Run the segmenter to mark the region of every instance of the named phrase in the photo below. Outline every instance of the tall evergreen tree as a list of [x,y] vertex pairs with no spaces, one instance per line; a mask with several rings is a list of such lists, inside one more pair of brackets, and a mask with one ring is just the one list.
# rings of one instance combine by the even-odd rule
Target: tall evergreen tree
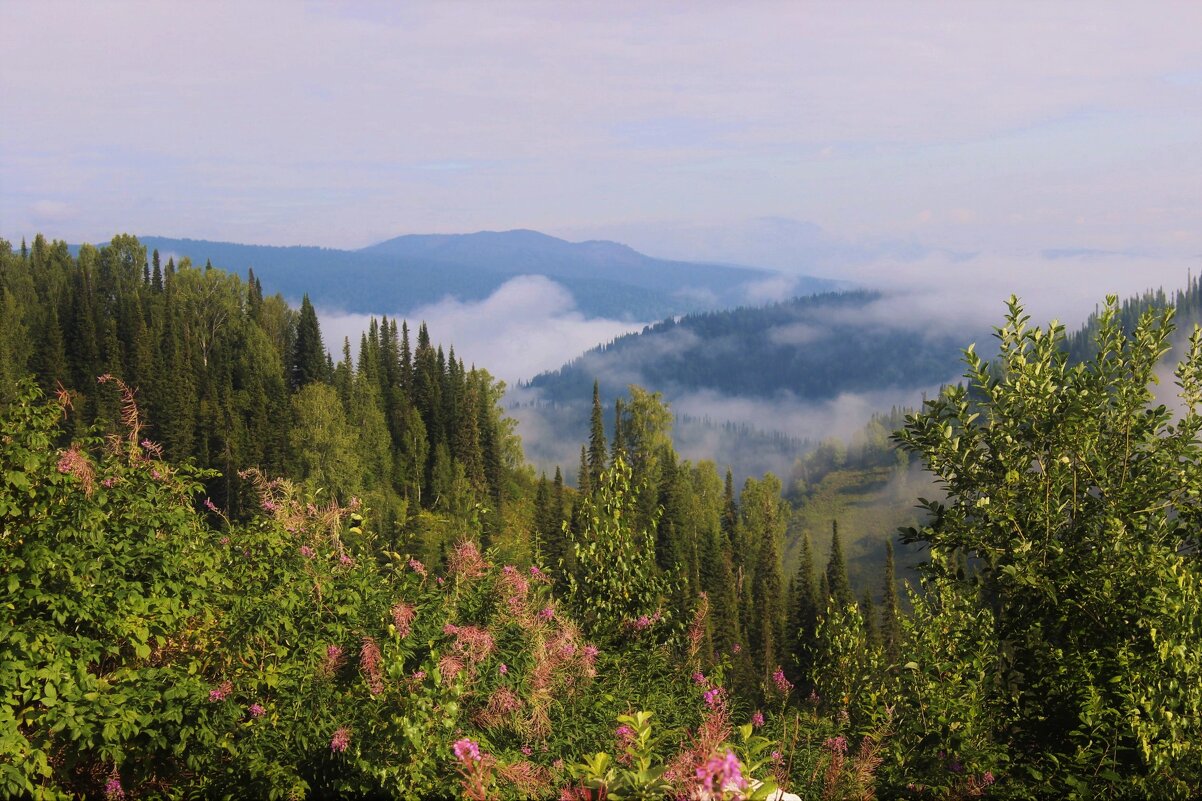
[[886,558],[882,591],[881,623],[880,627],[881,639],[885,654],[891,665],[900,661],[902,633],[896,584],[894,550],[892,538],[886,541]]
[[327,355],[322,340],[318,319],[314,308],[306,293],[302,301],[291,365],[292,388],[299,389],[311,383],[325,380],[327,376]]
[[[736,535],[736,527],[738,516],[737,505],[734,492],[733,477],[732,471],[728,468],[725,475],[724,492],[724,501],[721,522],[721,527],[727,541],[727,548],[734,548]],[[736,553],[736,561],[739,554]]]
[[151,280],[151,288],[153,292],[158,293],[162,291],[163,287],[163,281],[162,270],[160,260],[159,252],[156,248],[153,252],[152,260],[153,266]]
[[802,535],[798,570],[794,579],[793,618],[794,655],[798,668],[798,675],[807,675],[808,657],[812,644],[820,613],[818,589],[815,582],[813,553],[811,548],[809,532],[805,530]]
[[598,382],[594,380],[588,451],[588,467],[591,485],[597,486],[607,461],[606,444]]
[[580,465],[578,471],[578,490],[581,495],[589,495],[593,486],[586,447],[582,445],[580,452]]
[[833,597],[840,605],[846,605],[854,602],[841,545],[837,520],[832,520],[832,534],[830,552],[825,574],[826,575],[829,597]]
[[623,415],[623,406],[622,399],[619,397],[615,399],[614,410],[614,431],[613,442],[611,452],[614,459],[621,455],[624,457],[626,453],[626,446],[622,423]]

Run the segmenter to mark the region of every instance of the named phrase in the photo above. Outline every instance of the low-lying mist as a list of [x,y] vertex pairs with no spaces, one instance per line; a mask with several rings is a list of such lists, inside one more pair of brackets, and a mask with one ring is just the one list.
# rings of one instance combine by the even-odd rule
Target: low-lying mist
[[[1127,296],[1161,286],[1169,290],[1182,286],[1199,260],[1070,249],[1033,254],[958,254],[922,248],[855,252],[840,266],[829,258],[819,261],[810,272],[882,292],[878,298],[860,307],[831,309],[808,321],[773,329],[767,337],[775,344],[803,348],[821,346],[822,331],[832,326],[887,332],[891,338],[951,337],[988,355],[993,346],[987,331],[1002,322],[1008,295],[1017,294],[1036,325],[1056,318],[1073,330],[1111,293]],[[510,280],[482,302],[466,302],[451,298],[419,308],[380,313],[409,320],[413,337],[418,322],[425,321],[435,342],[452,347],[465,363],[483,367],[507,383],[509,413],[516,419],[528,459],[541,471],[561,466],[568,481],[574,482],[581,444],[586,440],[591,396],[551,404],[538,390],[520,384],[541,372],[554,370],[593,347],[642,328],[647,324],[585,316],[568,289],[543,276],[523,276]],[[595,376],[612,388],[635,384],[662,392],[675,415],[674,438],[681,457],[695,461],[709,459],[743,477],[770,471],[786,476],[796,459],[822,440],[850,437],[873,414],[895,406],[914,407],[938,391],[940,381],[905,387],[893,386],[813,400],[786,389],[768,397],[712,388],[657,386],[647,381],[642,365],[696,343],[689,332],[680,329],[645,351],[607,368],[608,374]],[[325,341],[337,356],[343,337],[349,337],[353,353],[371,316],[320,310]],[[786,300],[798,285],[791,274],[783,271],[777,279],[766,279],[744,289],[750,304]],[[1171,366],[1166,361],[1157,395],[1172,406],[1175,399]],[[612,433],[613,390],[604,400],[607,430]],[[947,364],[945,382],[959,379],[960,364]]]

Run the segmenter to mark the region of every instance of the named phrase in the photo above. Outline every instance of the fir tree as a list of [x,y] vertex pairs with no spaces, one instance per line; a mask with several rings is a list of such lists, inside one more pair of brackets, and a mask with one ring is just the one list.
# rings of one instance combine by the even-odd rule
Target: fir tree
[[900,662],[902,633],[896,584],[894,550],[892,538],[886,541],[886,558],[882,591],[881,623],[880,628],[882,644],[887,658],[892,665]]
[[588,468],[591,486],[599,485],[601,474],[605,468],[607,460],[606,443],[600,399],[598,382],[594,381],[588,452]]
[[159,251],[155,249],[152,256],[152,263],[153,265],[151,279],[151,288],[153,292],[158,293],[162,292],[163,288],[163,279]]
[[623,415],[623,405],[621,397],[615,399],[614,410],[614,431],[613,442],[611,452],[614,459],[618,458],[620,455],[624,457],[626,453],[626,448],[622,423]]
[[825,573],[827,581],[827,587],[828,597],[832,597],[841,605],[847,605],[854,602],[840,540],[837,520],[832,520],[832,537],[829,558]]
[[306,293],[302,301],[292,359],[292,388],[297,390],[311,383],[325,380],[327,376],[327,355],[322,341],[318,319],[314,308]]
[[794,653],[800,675],[807,675],[808,655],[811,649],[820,612],[818,588],[815,583],[814,572],[814,562],[808,531],[804,531],[801,538],[799,564],[794,581],[793,616]]
[[587,452],[586,448],[582,444],[580,452],[580,465],[578,471],[578,490],[581,495],[585,496],[589,494],[593,485],[591,478]]
[[[733,484],[733,475],[731,470],[727,469],[725,476],[724,493],[724,502],[721,521],[721,528],[726,537],[728,548],[734,548],[735,544],[738,513]],[[736,562],[739,557],[736,553]]]

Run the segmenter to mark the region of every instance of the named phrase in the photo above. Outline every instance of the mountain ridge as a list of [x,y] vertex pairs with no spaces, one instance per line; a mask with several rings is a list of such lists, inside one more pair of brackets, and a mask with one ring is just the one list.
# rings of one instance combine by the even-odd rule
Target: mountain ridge
[[[251,267],[266,289],[295,299],[308,293],[315,304],[349,312],[399,314],[452,297],[465,302],[484,300],[508,280],[521,275],[542,275],[563,285],[572,295],[579,310],[587,316],[634,320],[659,319],[674,315],[738,305],[753,296],[756,285],[781,278],[775,271],[752,267],[652,258],[624,244],[605,240],[571,242],[529,229],[461,234],[407,234],[354,250],[304,246],[247,245],[198,239],[139,236],[148,248],[241,273]],[[789,276],[794,291],[804,294],[831,288],[839,282],[805,276]]]

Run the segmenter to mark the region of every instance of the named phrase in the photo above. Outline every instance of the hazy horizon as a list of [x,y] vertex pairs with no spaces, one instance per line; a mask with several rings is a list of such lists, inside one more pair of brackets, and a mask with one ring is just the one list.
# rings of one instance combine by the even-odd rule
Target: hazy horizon
[[1075,248],[1181,256],[1202,254],[1202,150],[1202,5],[1183,3],[1129,6],[1070,3],[1028,6],[1018,15],[1011,4],[790,3],[658,5],[533,2],[428,4],[328,3],[85,4],[53,1],[0,4],[8,48],[0,92],[17,123],[0,130],[0,236],[47,231],[70,241],[103,241],[119,230],[260,244],[360,247],[401,234],[530,228],[572,238],[608,238],[672,252],[724,251],[707,233],[769,217],[818,226],[841,243],[899,242],[963,252]]

